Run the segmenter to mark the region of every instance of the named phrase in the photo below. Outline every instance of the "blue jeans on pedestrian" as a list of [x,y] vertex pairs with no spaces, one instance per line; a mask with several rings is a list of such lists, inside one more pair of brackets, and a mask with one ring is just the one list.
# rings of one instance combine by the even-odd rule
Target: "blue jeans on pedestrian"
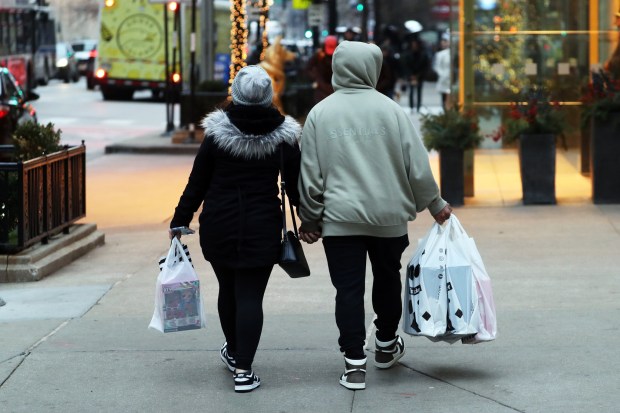
[[408,235],[399,237],[385,238],[366,236],[340,236],[324,237],[323,242],[332,283],[336,289],[336,307],[335,311],[336,323],[340,333],[339,341],[340,350],[345,353],[345,357],[352,359],[364,359],[364,344],[366,337],[366,331],[364,301],[366,262],[368,256],[372,267],[373,280],[372,293],[372,305],[377,317],[374,323],[377,329],[376,336],[380,341],[389,341],[395,337],[402,313],[401,288],[401,257],[405,249],[409,244]]

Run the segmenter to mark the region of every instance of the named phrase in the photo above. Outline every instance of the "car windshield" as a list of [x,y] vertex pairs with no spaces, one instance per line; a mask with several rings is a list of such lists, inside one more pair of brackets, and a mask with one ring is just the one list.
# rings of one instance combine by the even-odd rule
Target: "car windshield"
[[70,53],[69,53],[67,45],[66,45],[63,43],[58,43],[56,46],[56,53],[58,58],[65,56],[69,56]]
[[96,42],[94,41],[79,41],[81,42],[76,42],[72,43],[73,48],[75,52],[90,51],[96,48]]

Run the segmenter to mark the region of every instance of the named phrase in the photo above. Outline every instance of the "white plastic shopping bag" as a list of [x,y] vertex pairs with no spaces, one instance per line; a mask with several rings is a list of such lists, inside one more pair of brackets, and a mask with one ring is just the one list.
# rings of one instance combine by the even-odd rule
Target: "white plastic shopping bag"
[[473,269],[473,261],[471,257],[471,240],[456,217],[454,215],[441,226],[435,223],[418,248],[408,267],[404,300],[403,330],[407,333],[416,336],[425,336],[433,341],[444,341],[453,343],[465,337],[471,337],[479,332],[480,322],[480,303],[477,283]]
[[195,329],[205,327],[205,319],[202,298],[200,292],[200,283],[187,252],[187,247],[181,244],[178,238],[174,237],[169,251],[164,262],[160,264],[160,272],[156,282],[154,311],[149,327],[165,333]]
[[454,213],[447,223],[447,227],[445,231],[447,291],[448,303],[448,326],[446,332],[445,341],[454,342],[463,337],[470,336],[477,333],[480,320],[478,296],[475,279],[473,273],[473,265],[470,252],[470,239]]
[[478,304],[480,316],[479,323],[476,334],[462,339],[463,344],[474,344],[487,341],[491,341],[495,339],[497,334],[497,327],[496,312],[491,284],[491,280],[487,272],[473,238],[469,238],[469,251],[472,262],[472,267],[478,295]]
[[447,303],[446,280],[443,267],[445,259],[445,249],[442,245],[443,229],[436,223],[419,245],[414,256],[408,265],[405,290],[403,318],[403,331],[408,334],[418,336],[437,337],[445,334],[447,326],[446,314],[447,310]]

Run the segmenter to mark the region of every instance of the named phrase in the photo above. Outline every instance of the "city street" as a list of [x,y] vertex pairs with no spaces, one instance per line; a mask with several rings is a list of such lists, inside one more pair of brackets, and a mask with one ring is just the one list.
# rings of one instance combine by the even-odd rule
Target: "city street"
[[[36,92],[40,95],[40,99],[33,102],[33,106],[37,109],[39,122],[45,124],[51,122],[58,128],[62,130],[62,143],[72,145],[80,144],[82,139],[86,143],[88,160],[102,155],[106,145],[140,136],[164,133],[166,124],[165,111],[165,103],[151,100],[151,93],[147,91],[137,92],[133,101],[104,101],[99,90],[87,90],[84,76],[76,83],[64,83],[58,80],[52,80],[49,85],[37,88]],[[175,120],[178,122],[178,106]]]
[[[493,283],[498,321],[498,336],[495,342],[473,345],[434,343],[424,338],[405,336],[406,354],[394,368],[385,372],[372,366],[374,338],[370,267],[367,274],[366,317],[369,337],[367,390],[352,392],[337,384],[344,365],[338,346],[333,310],[334,295],[321,242],[303,246],[313,274],[306,279],[291,279],[276,266],[265,296],[265,324],[254,367],[263,384],[251,394],[234,394],[231,375],[218,357],[223,338],[217,314],[217,284],[209,264],[202,259],[197,236],[185,236],[201,281],[207,313],[207,329],[166,334],[147,329],[153,310],[153,298],[158,258],[168,250],[167,226],[192,164],[192,155],[103,154],[105,145],[140,136],[158,134],[164,130],[164,105],[143,99],[131,102],[103,102],[98,92],[87,91],[82,81],[76,84],[53,83],[39,90],[41,98],[36,104],[41,122],[52,121],[63,130],[64,143],[87,141],[87,217],[81,222],[94,223],[105,233],[107,243],[39,282],[0,284],[0,296],[8,303],[0,309],[0,413],[162,412],[193,411],[216,412],[442,412],[469,411],[480,413],[528,412],[547,413],[617,412],[620,399],[617,391],[620,356],[616,350],[620,315],[618,248],[620,244],[620,205],[593,205],[588,198],[577,197],[555,206],[524,206],[515,202],[494,203],[475,201],[454,210],[470,236],[474,237]],[[409,227],[410,244],[402,258],[403,269],[433,221],[424,211]]]

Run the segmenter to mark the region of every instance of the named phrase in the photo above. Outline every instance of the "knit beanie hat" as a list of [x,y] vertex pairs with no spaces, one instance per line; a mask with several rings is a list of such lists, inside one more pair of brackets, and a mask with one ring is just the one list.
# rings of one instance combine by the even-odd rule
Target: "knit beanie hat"
[[266,107],[272,105],[273,92],[271,78],[262,67],[255,65],[251,65],[242,68],[237,74],[233,80],[231,93],[233,103],[238,105],[253,106],[262,106]]

